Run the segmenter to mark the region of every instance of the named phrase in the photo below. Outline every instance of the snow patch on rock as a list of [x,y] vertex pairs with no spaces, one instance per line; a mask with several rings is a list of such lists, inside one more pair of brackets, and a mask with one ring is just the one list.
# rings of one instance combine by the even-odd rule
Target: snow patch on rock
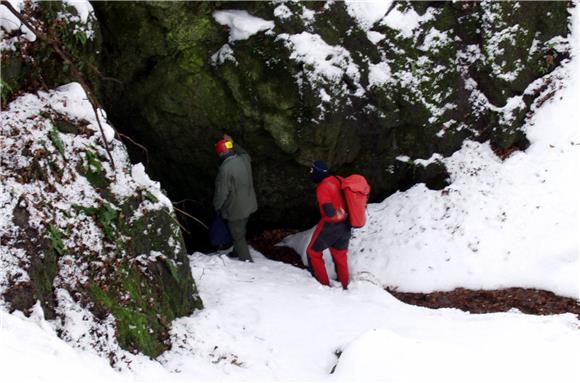
[[348,13],[355,19],[363,30],[368,31],[378,21],[382,19],[394,1],[390,0],[369,0],[365,1],[357,0],[346,0],[345,2]]
[[250,15],[247,11],[239,10],[224,10],[222,11],[217,11],[213,12],[213,17],[219,24],[227,26],[230,28],[229,42],[232,42],[240,40],[245,40],[254,35],[262,31],[265,31],[273,29],[275,25],[273,21],[266,20]]

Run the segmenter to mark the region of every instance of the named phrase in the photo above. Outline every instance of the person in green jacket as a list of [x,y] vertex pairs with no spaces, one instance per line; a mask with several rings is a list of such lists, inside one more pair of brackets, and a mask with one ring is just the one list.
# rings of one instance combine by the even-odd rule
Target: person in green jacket
[[230,136],[224,134],[224,138],[216,143],[215,149],[221,160],[221,164],[216,179],[213,206],[227,222],[233,241],[233,254],[228,255],[243,261],[253,262],[246,239],[246,228],[249,216],[257,210],[257,201],[254,189],[251,165],[251,159],[248,153],[238,145],[234,143]]

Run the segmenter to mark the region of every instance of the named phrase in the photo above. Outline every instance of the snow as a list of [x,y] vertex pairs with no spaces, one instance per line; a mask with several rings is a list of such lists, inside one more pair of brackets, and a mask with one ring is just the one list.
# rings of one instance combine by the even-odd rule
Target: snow
[[275,8],[274,11],[274,16],[280,19],[286,19],[291,17],[292,13],[290,9],[285,5],[281,4]]
[[[339,287],[325,287],[318,284],[307,271],[266,259],[252,249],[253,265],[232,260],[223,255],[196,253],[190,257],[192,271],[205,306],[204,310],[173,322],[171,334],[174,346],[155,361],[136,355],[132,371],[117,373],[108,366],[105,359],[98,359],[88,350],[74,349],[56,337],[51,323],[38,318],[24,318],[20,313],[10,314],[0,311],[3,324],[0,328],[0,355],[6,363],[1,374],[3,378],[25,380],[49,381],[80,377],[82,371],[85,380],[194,381],[358,381],[412,382],[427,381],[464,382],[467,375],[477,382],[502,381],[541,381],[576,382],[580,378],[576,363],[580,356],[578,327],[580,323],[573,315],[539,316],[524,315],[516,311],[497,314],[472,315],[453,309],[432,310],[403,304],[372,282],[360,280],[354,281],[346,292]],[[38,368],[26,368],[33,357]],[[338,359],[335,352],[343,352]]]
[[[568,326],[564,323],[548,325],[541,330],[544,334],[539,339],[529,335],[537,328],[526,321],[517,322],[516,315],[507,313],[491,317],[473,318],[470,324],[452,320],[449,324],[457,333],[450,333],[448,339],[436,337],[419,339],[414,336],[402,335],[390,329],[376,329],[370,330],[354,341],[346,348],[338,364],[335,374],[338,380],[367,380],[401,382],[416,382],[435,381],[458,382],[464,381],[468,375],[470,382],[499,382],[521,381],[538,382],[547,381],[572,382],[580,376],[577,371],[569,371],[566,366],[574,364],[573,356],[578,355],[578,340],[566,340],[558,335],[560,326]],[[565,369],[563,370],[547,370],[541,367],[546,364]],[[465,342],[459,338],[464,331],[470,332]],[[558,341],[545,341],[551,337],[550,332]],[[477,340],[471,338],[474,333]],[[543,348],[539,354],[538,347]]]
[[305,26],[308,26],[312,24],[315,20],[315,11],[303,6],[302,8],[302,12],[300,16],[301,20],[303,21]]
[[[297,34],[290,34],[284,33],[277,35],[276,40],[281,40],[290,51],[290,59],[303,64],[302,71],[295,76],[298,85],[301,86],[305,77],[312,87],[318,90],[320,96],[320,104],[318,105],[319,115],[313,118],[313,122],[316,123],[324,119],[326,113],[339,105],[344,98],[350,95],[361,97],[365,91],[360,83],[361,75],[359,68],[352,57],[350,52],[341,45],[331,45],[325,42],[320,35],[307,32]],[[344,80],[345,76],[350,77],[356,89],[349,89]]]
[[43,319],[34,314],[29,318],[24,317],[21,313],[9,314],[0,310],[0,359],[2,363],[0,374],[4,382],[19,381],[35,382],[58,381],[122,381],[127,377],[112,369],[105,358],[100,358],[88,351],[73,348],[67,343],[59,338],[49,324]]
[[[12,32],[19,29],[22,25],[19,19],[4,5],[0,5],[0,26],[3,32]],[[9,0],[9,2],[17,11],[21,11],[24,6],[24,0]]]
[[376,45],[377,44],[387,36],[379,32],[373,31],[368,31],[367,33],[367,37],[372,43]]
[[442,155],[438,153],[434,153],[430,158],[426,159],[416,159],[412,162],[416,165],[420,165],[426,167],[431,164],[439,162],[443,159]]
[[377,64],[369,64],[369,71],[368,78],[370,87],[375,86],[381,86],[387,83],[391,78],[391,69],[387,62],[381,62]]
[[451,42],[451,38],[449,37],[450,31],[442,32],[433,27],[429,31],[425,37],[423,42],[420,47],[421,50],[426,51],[431,51],[435,52],[441,48],[445,46]]
[[[97,109],[97,114],[98,112],[100,122],[100,126],[103,130],[104,137],[107,143],[111,143],[115,137],[116,133],[113,127],[106,122],[107,121],[107,117],[106,112],[102,109]],[[98,129],[98,124],[97,122],[97,126],[94,127]]]
[[172,204],[168,197],[162,193],[160,183],[151,180],[146,172],[144,167],[142,163],[137,164],[132,166],[131,171],[131,175],[137,185],[138,185],[144,189],[149,191],[154,195],[157,200],[162,202],[166,207],[171,208]]
[[217,11],[213,12],[213,17],[219,24],[228,26],[230,29],[229,43],[240,40],[245,40],[259,32],[273,29],[275,25],[273,21],[266,20],[250,15],[247,11],[239,10],[225,10],[221,11]]
[[[350,52],[343,47],[330,45],[323,40],[320,35],[307,32],[303,32],[299,34],[279,34],[276,38],[285,42],[286,46],[291,50],[290,58],[298,62],[306,64],[306,73],[310,81],[314,83],[320,80],[337,84],[341,82],[344,75],[346,75],[352,79],[357,86],[357,92],[365,92],[360,85],[360,72],[358,67],[352,58]],[[349,92],[343,89],[342,92]]]
[[94,15],[94,11],[92,6],[88,0],[63,0],[64,3],[75,8],[82,23],[86,23],[88,21],[91,14]]
[[93,109],[88,102],[88,99],[82,87],[79,83],[74,82],[56,88],[55,91],[50,94],[48,101],[56,112],[67,115],[74,119],[92,121],[93,119],[96,125],[96,120]]
[[428,20],[433,15],[428,11],[424,16],[420,16],[410,7],[403,12],[396,7],[391,10],[388,15],[381,20],[380,24],[385,25],[399,32],[400,35],[407,38],[412,37],[414,30],[418,27],[420,23]]
[[408,156],[404,155],[400,155],[395,158],[397,161],[404,162],[406,163],[410,161],[412,159]]
[[237,61],[235,57],[234,52],[230,45],[228,44],[224,44],[218,51],[211,56],[211,61],[214,66],[219,64],[223,64],[226,61],[231,61],[235,64],[237,65]]
[[355,19],[363,30],[368,31],[378,21],[382,19],[394,1],[390,0],[346,0],[345,3],[348,13]]
[[[36,36],[25,26],[19,20],[6,6],[0,4],[0,40],[2,40],[1,50],[8,49],[13,49],[10,43],[6,44],[4,36],[5,32],[10,33],[19,30],[24,34],[24,38],[32,42],[36,40]],[[8,0],[15,10],[21,12],[25,5],[25,0]]]

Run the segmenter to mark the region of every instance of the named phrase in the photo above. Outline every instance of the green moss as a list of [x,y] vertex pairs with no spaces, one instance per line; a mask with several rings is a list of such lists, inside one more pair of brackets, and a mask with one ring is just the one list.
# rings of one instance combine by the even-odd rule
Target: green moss
[[[201,308],[201,300],[194,301],[192,294],[193,281],[186,265],[177,266],[174,260],[167,258],[159,258],[154,262],[149,262],[146,271],[142,270],[135,264],[124,263],[116,268],[107,281],[106,289],[93,283],[90,288],[92,296],[101,309],[111,312],[115,316],[117,327],[117,337],[122,347],[134,351],[138,350],[154,358],[167,349],[168,325],[176,317],[191,313],[193,307]],[[158,241],[148,243],[154,247],[161,246],[162,239],[158,237]],[[131,227],[137,230],[145,229],[142,222]],[[176,250],[172,249],[171,255]]]
[[60,255],[64,255],[65,248],[64,244],[62,240],[60,231],[57,227],[52,224],[49,224],[48,229],[48,233],[50,241],[50,244],[54,252],[55,252]]
[[50,296],[53,292],[53,281],[57,274],[57,258],[55,253],[49,251],[44,253],[44,259],[38,265],[38,267],[32,267],[29,271],[29,276],[35,287],[37,298],[42,302],[44,307],[46,307],[45,302],[48,301]]
[[10,97],[13,92],[13,90],[11,86],[6,82],[2,79],[0,79],[0,101],[1,105],[5,105],[7,101]]
[[169,31],[166,36],[170,48],[178,52],[177,62],[182,69],[188,72],[196,73],[204,69],[207,63],[208,51],[203,45],[215,35],[215,23],[206,15],[202,16],[194,19],[187,23],[175,22],[173,27]]
[[112,206],[106,202],[101,205],[97,207],[86,207],[78,205],[72,205],[76,210],[93,217],[99,225],[108,240],[113,241],[115,240],[117,233],[116,225],[118,214],[117,210]]
[[[27,291],[23,291],[20,295],[32,295],[32,299],[26,298],[22,299],[24,303],[28,302],[28,305],[36,301],[40,301],[44,312],[47,319],[55,319],[55,314],[54,309],[55,305],[54,300],[54,291],[53,282],[58,272],[58,257],[66,252],[60,231],[56,226],[50,224],[47,229],[46,239],[41,242],[41,251],[33,256],[30,261],[30,266],[27,271],[30,278],[30,284],[32,288]],[[20,309],[28,309],[31,307],[16,307]]]
[[293,121],[281,114],[272,114],[266,113],[264,116],[265,129],[269,131],[280,149],[287,153],[294,153],[299,149],[295,138],[295,130]]
[[169,259],[165,259],[165,263],[168,267],[170,271],[172,277],[179,283],[181,280],[179,273],[174,261]]
[[69,134],[78,134],[79,130],[76,124],[73,123],[63,118],[58,118],[52,121],[51,121],[53,125],[59,132]]
[[51,141],[63,158],[65,157],[65,151],[64,144],[60,136],[59,132],[53,124],[53,128],[49,131],[49,137]]
[[[159,337],[160,333],[168,330],[159,323],[156,315],[149,310],[148,314],[141,312],[142,306],[136,303],[132,302],[126,305],[119,303],[119,299],[117,286],[113,286],[106,292],[96,284],[92,283],[90,289],[92,295],[95,302],[103,308],[111,312],[115,317],[117,328],[117,340],[122,347],[131,351],[140,351],[151,357],[155,357],[159,355],[168,348],[163,339]],[[134,284],[139,282],[134,280],[135,275],[127,275],[125,281],[125,285]],[[139,294],[135,292],[133,296]]]
[[94,187],[103,189],[109,186],[110,182],[107,178],[100,160],[96,154],[96,153],[90,150],[85,151],[85,155],[81,172]]
[[[122,254],[124,261],[113,268],[107,278],[107,284],[100,285],[95,282],[90,287],[91,298],[97,303],[96,312],[110,312],[116,318],[117,336],[120,344],[123,348],[133,351],[139,351],[153,357],[168,349],[168,331],[170,322],[178,316],[188,315],[196,308],[202,308],[202,304],[197,294],[180,233],[172,216],[163,210],[153,210],[138,219],[132,219],[133,212],[139,204],[139,198],[133,197],[123,203],[118,211],[107,204],[97,207],[76,207],[79,211],[95,217],[101,227],[109,227],[114,238],[123,237],[124,241],[116,240],[117,251]],[[141,260],[135,260],[139,256],[146,256]],[[173,238],[173,242],[170,246],[169,238]],[[156,259],[151,259],[152,255],[157,255]]]

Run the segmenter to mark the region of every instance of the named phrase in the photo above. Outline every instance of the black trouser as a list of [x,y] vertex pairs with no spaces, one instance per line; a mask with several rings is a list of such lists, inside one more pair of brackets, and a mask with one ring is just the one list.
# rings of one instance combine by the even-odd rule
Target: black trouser
[[246,226],[249,218],[239,220],[228,220],[228,225],[233,241],[234,251],[233,249],[234,254],[244,261],[253,261],[249,251],[249,249],[246,238]]

